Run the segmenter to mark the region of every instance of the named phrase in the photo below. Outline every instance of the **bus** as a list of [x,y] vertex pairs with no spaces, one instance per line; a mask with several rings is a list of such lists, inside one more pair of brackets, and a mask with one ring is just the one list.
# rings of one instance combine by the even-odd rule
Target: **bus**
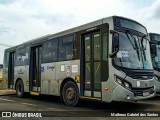
[[84,25],[54,34],[44,36],[24,43],[7,49],[5,50],[4,59],[4,80],[10,89],[15,89],[18,97],[23,97],[25,93],[29,92],[32,95],[38,95],[42,94],[49,95],[60,96],[66,105],[71,106],[76,106],[81,99],[95,100],[109,103],[113,101],[120,101],[127,102],[150,98],[155,96],[154,74],[151,60],[147,29],[139,23],[133,20],[127,18],[116,16],[112,16],[110,17],[104,18]]
[[3,78],[2,74],[3,70],[3,64],[0,64],[0,89],[2,89],[2,82]]
[[[160,34],[154,33],[149,33],[150,41],[150,47],[155,48],[155,49],[156,50],[151,52],[152,62],[154,70],[154,75],[156,88],[156,92],[159,93],[160,91]],[[151,50],[153,50],[152,48]]]

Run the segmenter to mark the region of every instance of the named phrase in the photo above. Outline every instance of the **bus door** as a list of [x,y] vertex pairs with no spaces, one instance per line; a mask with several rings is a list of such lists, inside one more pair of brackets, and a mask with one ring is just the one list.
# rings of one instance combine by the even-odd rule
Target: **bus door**
[[83,96],[97,98],[101,99],[101,44],[100,31],[97,31],[93,32],[87,33],[82,36],[82,47],[83,51],[82,55],[83,61],[83,81],[82,79],[83,83],[84,87],[83,86],[84,94]]
[[29,83],[30,91],[40,92],[41,82],[41,58],[42,50],[42,46],[35,46],[37,47],[32,47],[31,50],[31,54],[30,58],[31,56],[30,61],[31,59],[30,64],[30,79]]
[[10,52],[9,55],[9,60],[8,73],[8,88],[13,88],[14,84],[14,71],[15,57],[15,52]]

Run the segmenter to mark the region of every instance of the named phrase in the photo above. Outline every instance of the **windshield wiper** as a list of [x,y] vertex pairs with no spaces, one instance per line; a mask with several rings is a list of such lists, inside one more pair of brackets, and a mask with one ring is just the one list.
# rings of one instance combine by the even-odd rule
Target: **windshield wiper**
[[142,49],[145,50],[146,50],[146,48],[147,40],[150,41],[147,39],[145,39],[146,41],[146,43],[144,47],[143,42],[144,38],[148,37],[145,35],[141,38]]
[[[136,50],[138,57],[139,61],[140,59],[139,48],[137,44],[136,40],[132,33],[131,33],[128,29],[125,33],[129,40],[131,44],[134,49],[135,50]],[[129,36],[130,35],[134,41],[134,45],[133,43]]]
[[147,43],[147,39],[146,39],[146,43],[144,47],[143,41],[145,37],[146,38],[146,35],[144,35],[141,40],[141,44],[142,48],[141,50],[144,57],[145,62],[146,60],[146,56],[145,52]]
[[[128,30],[124,33],[127,35],[127,36],[129,40],[132,45],[132,47],[135,49],[133,50],[138,50],[139,48],[137,44],[136,40],[132,33]],[[130,35],[134,41],[134,45],[133,43],[129,36]]]
[[109,53],[109,57],[112,57],[116,55],[116,54],[119,50],[118,48],[117,50],[110,54]]

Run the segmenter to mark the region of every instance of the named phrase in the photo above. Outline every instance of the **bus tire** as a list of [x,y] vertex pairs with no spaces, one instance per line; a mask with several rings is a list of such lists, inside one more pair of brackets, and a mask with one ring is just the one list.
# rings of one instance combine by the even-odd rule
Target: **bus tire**
[[70,106],[74,107],[72,106],[77,106],[79,102],[79,91],[77,86],[73,81],[69,81],[65,83],[62,90],[62,96],[63,100],[66,105]]
[[24,86],[22,80],[19,80],[17,83],[16,88],[16,92],[17,96],[21,98],[24,97]]

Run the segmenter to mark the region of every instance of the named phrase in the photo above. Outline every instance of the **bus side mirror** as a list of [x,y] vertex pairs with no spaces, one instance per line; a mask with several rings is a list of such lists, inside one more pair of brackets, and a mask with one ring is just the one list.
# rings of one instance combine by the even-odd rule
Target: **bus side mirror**
[[113,41],[112,45],[113,43],[113,48],[116,49],[118,48],[119,50],[119,34],[118,33],[114,33],[113,36]]
[[156,47],[156,44],[152,43],[150,43],[151,55],[152,59],[153,58],[157,55]]
[[112,53],[109,55],[111,58],[116,55],[116,54],[119,50],[119,33],[113,30],[110,30],[110,33],[113,34],[112,45],[113,49],[113,53]]

